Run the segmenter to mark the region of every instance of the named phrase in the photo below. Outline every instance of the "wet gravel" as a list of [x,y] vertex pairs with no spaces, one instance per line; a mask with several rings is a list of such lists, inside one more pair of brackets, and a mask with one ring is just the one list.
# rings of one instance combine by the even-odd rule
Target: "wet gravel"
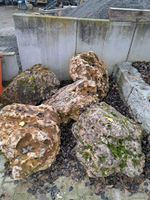
[[[56,195],[60,192],[56,185],[53,184],[54,181],[61,176],[72,177],[76,181],[82,180],[85,177],[86,173],[82,165],[78,161],[75,155],[76,140],[72,134],[71,129],[73,122],[72,120],[69,124],[61,126],[61,149],[59,154],[56,160],[50,168],[44,171],[41,171],[29,177],[27,181],[31,187],[27,190],[34,195],[41,194],[50,193],[51,198],[55,200]],[[95,192],[97,195],[101,195],[102,199],[108,199],[104,191],[106,186],[111,185],[112,187],[119,188],[123,190],[127,190],[133,193],[139,189],[139,185],[146,179],[150,179],[150,152],[148,152],[150,146],[148,143],[147,135],[145,133],[143,140],[143,151],[146,156],[146,162],[144,170],[144,173],[137,177],[133,179],[123,175],[117,174],[112,175],[106,178],[94,179],[90,179],[90,182],[85,183],[85,186],[89,187],[91,185],[95,185]],[[103,100],[114,107],[123,114],[131,118],[128,107],[124,104],[119,95],[119,91],[117,86],[110,76],[110,90],[107,97]],[[63,86],[71,82],[62,82],[61,86]],[[72,191],[73,189],[71,184],[69,190]],[[149,191],[144,191],[147,192]]]
[[133,62],[132,65],[134,67],[138,70],[142,77],[145,82],[150,85],[150,62],[148,62],[142,61],[144,62]]

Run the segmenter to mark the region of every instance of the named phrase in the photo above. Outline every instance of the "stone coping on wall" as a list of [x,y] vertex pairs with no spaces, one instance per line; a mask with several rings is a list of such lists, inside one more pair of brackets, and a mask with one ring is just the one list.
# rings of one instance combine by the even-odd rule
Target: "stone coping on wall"
[[[24,17],[32,17],[47,18],[63,20],[63,19],[72,20],[77,21],[75,20],[81,21],[79,20],[83,21],[87,21],[102,22],[107,22],[112,23],[112,21],[115,22],[129,22],[141,24],[150,23],[150,19],[148,20],[138,21],[131,19],[133,20],[126,20],[125,18],[121,20],[115,19],[111,20],[113,19],[102,19],[86,18],[82,18],[63,16],[54,16],[46,14],[42,15],[44,14],[36,13],[29,13],[31,14],[25,13],[15,13],[14,12],[13,17],[17,16]],[[141,10],[144,14],[144,12],[148,12],[150,16],[150,10],[147,10],[133,9],[140,12]],[[118,10],[115,8],[111,8],[109,9],[114,9]],[[126,10],[128,10],[127,8]]]

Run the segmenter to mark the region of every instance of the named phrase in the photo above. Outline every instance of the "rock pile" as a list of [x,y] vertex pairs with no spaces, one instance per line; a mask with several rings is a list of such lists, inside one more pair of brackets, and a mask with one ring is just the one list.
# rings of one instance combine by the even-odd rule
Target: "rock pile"
[[[104,177],[117,172],[123,173],[130,177],[134,177],[142,173],[144,165],[144,156],[142,152],[141,145],[142,129],[131,120],[123,116],[113,108],[105,103],[101,102],[108,92],[109,88],[109,83],[107,69],[103,61],[99,60],[94,52],[84,52],[72,58],[70,64],[70,75],[74,82],[58,90],[59,82],[54,73],[49,71],[41,65],[36,65],[17,76],[5,90],[2,97],[4,104],[13,104],[5,106],[0,112],[0,149],[8,160],[12,169],[12,174],[15,179],[21,179],[26,177],[37,171],[49,168],[56,158],[60,148],[60,123],[67,123],[72,119],[76,121],[72,128],[72,132],[77,139],[77,143],[76,154],[78,159],[82,163],[90,177]],[[43,104],[39,106],[34,106],[41,103],[43,100]],[[24,105],[26,104],[34,104],[32,105]]]
[[92,103],[94,103],[101,99],[102,99],[107,95],[109,87],[107,69],[106,71],[106,66],[103,61],[100,61],[94,52],[86,52],[81,54],[80,54],[72,58],[70,64],[70,75],[74,82],[74,83],[62,88],[55,93],[51,98],[44,102],[44,104],[47,104],[53,106],[57,110],[61,117],[62,121],[62,122],[67,123],[70,119],[77,120],[83,110],[84,109]]
[[16,77],[3,92],[3,94],[1,98],[1,102],[5,105],[11,104],[14,103],[18,103],[36,105],[40,103],[41,103],[41,101],[46,99],[53,95],[60,84],[60,83],[55,74],[47,69],[47,68],[40,64],[36,64],[38,65],[35,65],[31,68],[23,72]]
[[14,105],[9,105],[3,108],[0,112],[0,149],[5,155],[9,162],[12,169],[12,175],[14,179],[21,179],[26,177],[31,174],[40,170],[43,170],[47,168],[52,164],[56,157],[59,151],[60,147],[60,134],[59,125],[60,121],[59,117],[56,112],[51,106],[45,105],[36,106],[19,104],[12,104]]
[[102,103],[93,105],[80,115],[79,120],[73,125],[72,129],[73,135],[77,138],[78,142],[76,149],[76,153],[77,157],[81,162],[84,166],[87,172],[90,177],[105,177],[111,174],[120,172],[125,174],[130,177],[133,177],[141,174],[143,170],[145,159],[144,155],[142,152],[141,144],[142,132],[141,128],[132,121],[122,115],[112,107],[107,104],[103,102]]

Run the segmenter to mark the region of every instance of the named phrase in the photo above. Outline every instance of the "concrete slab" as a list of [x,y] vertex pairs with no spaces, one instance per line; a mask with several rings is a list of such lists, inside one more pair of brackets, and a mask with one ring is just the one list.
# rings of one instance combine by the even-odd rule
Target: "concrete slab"
[[86,51],[95,51],[97,55],[101,58],[102,58],[104,46],[104,41],[108,30],[110,26],[110,24],[109,20],[102,20],[78,19],[77,24],[78,22],[77,29],[77,40],[76,53],[80,53]]
[[134,23],[126,22],[112,22],[107,32],[104,43],[103,56],[104,60],[105,60],[109,67],[109,71],[111,74],[114,70],[113,66],[118,63],[125,61],[126,61],[130,47],[131,42],[135,27],[135,25]]
[[134,35],[133,41],[130,52],[128,60],[131,61],[149,61],[150,59],[150,44],[149,46],[150,40],[150,24],[148,23],[143,23],[145,22],[137,24],[137,27],[135,33],[135,37]]
[[18,76],[19,70],[19,69],[16,56],[15,52],[9,54],[8,52],[5,56],[4,54],[3,58],[2,73],[3,81],[9,81],[15,77],[17,74]]
[[126,190],[124,191],[119,190],[114,188],[108,187],[106,189],[103,193],[103,195],[96,195],[94,192],[94,187],[91,185],[87,186],[86,183],[89,181],[87,177],[84,180],[76,182],[69,177],[60,177],[52,184],[51,185],[51,190],[50,192],[40,193],[33,195],[27,192],[27,190],[29,186],[27,183],[19,183],[15,184],[14,182],[10,181],[4,183],[3,186],[3,192],[1,195],[3,194],[3,200],[107,200],[148,200],[148,195],[146,192],[140,191],[134,194],[132,194]]
[[128,62],[120,64],[119,64],[115,67],[119,69],[114,73],[114,77],[115,77],[120,89],[120,92],[124,101],[127,103],[131,111],[131,113],[135,119],[137,121],[141,123],[142,123],[143,128],[149,133],[150,133],[150,107],[150,103],[149,99],[150,93],[150,86],[144,82],[138,70],[133,67],[132,68],[132,63]]
[[97,55],[105,61],[108,66],[109,73],[112,73],[113,69],[112,66],[122,61],[125,61],[127,57],[135,26],[135,24],[133,23],[121,22],[111,22],[108,20],[102,20],[78,19],[77,34],[77,42],[76,53],[78,53],[91,50],[96,52]]
[[49,16],[43,16],[16,14],[14,16],[16,32],[19,50],[22,65],[22,69],[24,70],[30,67],[35,64],[41,63],[45,65],[55,72],[59,78],[59,79],[64,80],[69,78],[68,68],[71,57],[75,55],[76,35],[76,20],[72,19],[68,19]]
[[[70,177],[61,176],[56,179],[53,183],[46,182],[46,180],[45,179],[44,186],[49,188],[49,190],[45,189],[45,191],[40,192],[40,185],[39,187],[39,191],[36,192],[36,194],[32,194],[32,192],[29,192],[30,188],[34,188],[34,181],[36,181],[36,179],[31,180],[31,176],[29,179],[20,181],[15,181],[10,177],[5,175],[5,163],[6,161],[3,155],[4,154],[0,154],[0,198],[3,200],[148,200],[148,194],[147,189],[150,193],[150,182],[149,180],[145,180],[146,184],[142,183],[139,188],[139,189],[138,193],[132,194],[126,190],[122,191],[118,189],[112,188],[112,187],[108,185],[102,195],[96,195],[95,192],[95,187],[92,183],[91,185],[89,178],[85,176],[84,179],[80,180],[74,180]],[[44,181],[44,177],[41,176],[41,180],[43,179]]]

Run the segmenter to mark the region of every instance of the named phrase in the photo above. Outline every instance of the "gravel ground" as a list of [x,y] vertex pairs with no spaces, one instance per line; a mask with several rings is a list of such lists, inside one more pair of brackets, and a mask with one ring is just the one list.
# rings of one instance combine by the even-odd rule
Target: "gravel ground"
[[73,10],[70,11],[70,12],[62,14],[65,16],[77,17],[86,18],[100,18],[105,19],[103,18],[108,18],[108,11],[109,7],[113,7],[130,8],[135,8],[150,9],[150,5],[149,0],[89,0],[77,8]]
[[133,62],[132,65],[134,67],[139,71],[139,74],[140,72],[143,79],[146,83],[150,85],[150,62],[146,62],[142,61],[144,62]]
[[[84,180],[86,173],[82,165],[78,161],[75,155],[76,140],[72,134],[71,129],[73,122],[72,120],[69,124],[61,126],[61,150],[56,160],[50,168],[32,175],[26,180],[30,186],[28,192],[34,195],[47,193],[48,191],[51,195],[52,199],[58,193],[58,189],[56,185],[50,186],[58,177],[62,176],[71,177],[74,181]],[[105,199],[105,193],[104,191],[106,186],[111,185],[112,187],[119,188],[123,190],[127,190],[133,193],[137,192],[141,183],[145,181],[145,179],[150,179],[150,151],[149,153],[150,146],[148,143],[147,135],[145,133],[143,141],[143,151],[146,156],[146,163],[144,173],[137,177],[133,179],[123,175],[117,174],[112,175],[106,178],[96,179],[90,179],[90,182],[87,183],[87,186],[92,185],[95,187],[95,194],[100,195]],[[128,107],[124,104],[119,95],[118,87],[110,76],[110,90],[108,96],[103,100],[114,107],[123,114],[131,118],[132,118],[129,112]],[[62,82],[62,87],[67,84],[71,82]],[[150,192],[145,189],[145,192]],[[70,190],[72,189],[70,185]]]

